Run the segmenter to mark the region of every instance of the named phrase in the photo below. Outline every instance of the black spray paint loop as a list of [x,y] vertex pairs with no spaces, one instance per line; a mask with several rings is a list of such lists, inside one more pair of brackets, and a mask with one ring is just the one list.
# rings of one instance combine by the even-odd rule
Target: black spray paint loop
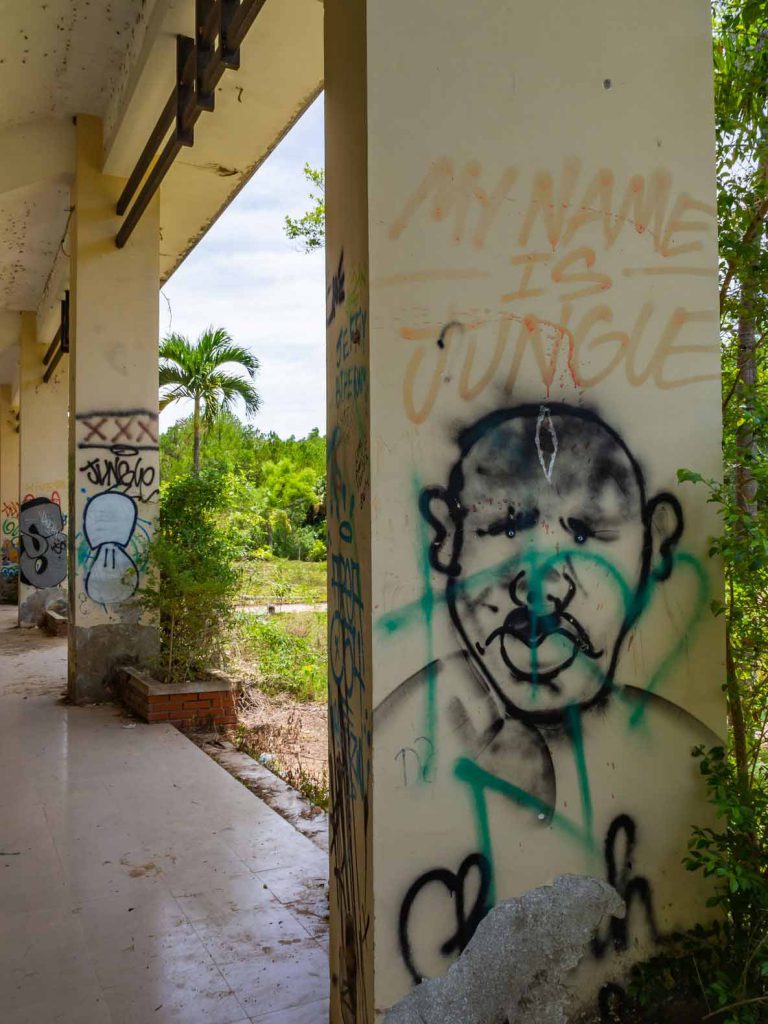
[[618,1024],[624,1019],[628,1004],[626,993],[619,984],[607,983],[601,989],[598,996],[598,1007],[601,1024]]
[[[439,951],[444,957],[463,952],[480,923],[490,909],[488,898],[491,880],[491,869],[488,861],[482,853],[474,853],[465,858],[456,873],[444,868],[435,869],[424,874],[411,885],[402,903],[399,918],[399,937],[402,957],[414,982],[418,984],[423,977],[415,966],[408,931],[410,915],[417,898],[425,888],[434,883],[443,885],[453,897],[457,928],[453,935],[442,944]],[[466,887],[474,868],[479,873],[479,888],[472,908],[467,916],[466,909]]]
[[[598,959],[602,959],[611,945],[618,951],[625,951],[629,945],[629,933],[632,910],[635,903],[639,903],[645,914],[647,925],[654,942],[659,942],[660,934],[656,924],[651,888],[647,878],[632,875],[634,854],[636,842],[636,824],[630,816],[622,813],[613,820],[606,835],[604,848],[607,880],[624,901],[626,909],[625,918],[611,918],[605,936],[597,935],[592,942],[592,953]],[[620,863],[617,855],[619,842],[622,835],[624,839],[624,852]]]

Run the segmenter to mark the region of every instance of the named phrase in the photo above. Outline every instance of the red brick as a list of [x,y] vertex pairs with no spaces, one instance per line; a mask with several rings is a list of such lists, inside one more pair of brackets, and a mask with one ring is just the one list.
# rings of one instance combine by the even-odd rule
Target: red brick
[[169,713],[164,711],[150,711],[146,717],[149,722],[163,721],[167,721],[169,717]]

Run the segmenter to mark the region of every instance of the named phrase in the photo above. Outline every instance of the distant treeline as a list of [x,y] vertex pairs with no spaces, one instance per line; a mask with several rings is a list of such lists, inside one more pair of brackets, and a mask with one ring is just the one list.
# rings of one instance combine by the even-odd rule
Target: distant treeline
[[[321,560],[326,556],[325,490],[326,482],[326,440],[316,428],[307,437],[282,439],[274,433],[265,433],[244,424],[233,415],[224,414],[203,435],[201,443],[201,476],[215,479],[221,484],[226,500],[226,515],[242,546],[244,557],[268,557],[270,553],[279,557]],[[163,488],[192,473],[193,434],[191,417],[173,424],[160,438],[161,479]]]

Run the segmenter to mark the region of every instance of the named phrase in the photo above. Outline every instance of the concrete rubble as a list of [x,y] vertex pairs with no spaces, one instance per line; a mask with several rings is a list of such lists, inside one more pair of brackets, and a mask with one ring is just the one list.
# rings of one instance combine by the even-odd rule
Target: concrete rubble
[[566,1006],[570,998],[566,978],[586,954],[595,931],[607,917],[624,917],[624,904],[614,889],[604,882],[587,876],[566,875],[556,878],[552,885],[542,887],[496,905],[481,923],[465,951],[444,976],[423,982],[389,1011],[385,1024],[562,1024],[567,1024]]

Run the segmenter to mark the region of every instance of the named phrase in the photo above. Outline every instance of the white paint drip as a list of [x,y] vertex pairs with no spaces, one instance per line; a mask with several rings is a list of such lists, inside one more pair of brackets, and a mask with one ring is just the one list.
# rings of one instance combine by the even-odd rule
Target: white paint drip
[[[539,461],[547,481],[551,484],[551,479],[558,450],[558,440],[548,407],[541,405],[536,427],[535,440]],[[541,439],[542,427],[546,430],[552,445],[552,450],[548,460],[542,447]]]

